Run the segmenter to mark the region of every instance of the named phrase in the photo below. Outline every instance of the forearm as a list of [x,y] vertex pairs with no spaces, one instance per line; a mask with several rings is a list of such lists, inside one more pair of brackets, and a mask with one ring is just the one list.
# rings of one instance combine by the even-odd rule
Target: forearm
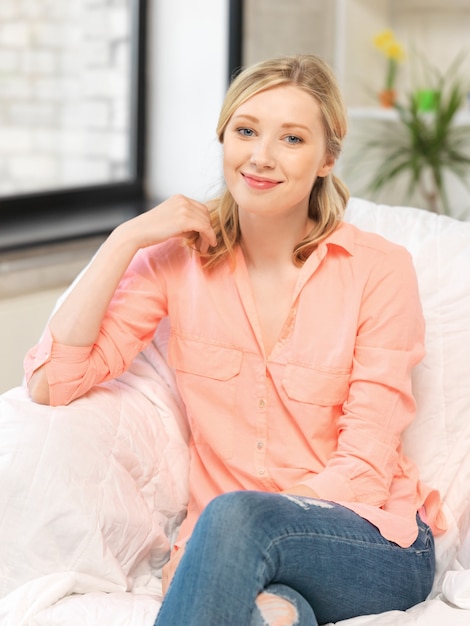
[[[104,316],[118,284],[135,253],[135,246],[129,241],[125,240],[123,229],[118,227],[102,245],[92,262],[76,285],[52,317],[49,323],[49,330],[54,339],[58,343],[71,346],[90,346],[94,344],[99,334]],[[31,396],[34,401],[41,404],[49,404],[51,400],[48,381],[44,364],[34,372],[28,382],[28,388]]]
[[138,248],[134,242],[126,236],[127,230],[123,224],[115,230],[102,245],[92,262],[77,284],[50,320],[49,327],[51,333],[57,343],[74,346],[86,346],[93,345],[99,334],[102,323],[110,302],[122,277]]

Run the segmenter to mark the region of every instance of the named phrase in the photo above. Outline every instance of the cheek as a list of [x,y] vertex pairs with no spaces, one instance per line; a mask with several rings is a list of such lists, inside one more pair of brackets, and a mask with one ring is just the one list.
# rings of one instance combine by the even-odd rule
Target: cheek
[[237,150],[230,142],[223,145],[223,158],[222,162],[223,166],[223,170],[225,178],[233,178],[235,175],[235,170],[240,167],[243,162],[243,155],[240,149]]
[[223,164],[223,174],[226,181],[230,181],[231,177],[232,177],[233,169],[229,155],[227,155],[224,151],[222,166]]
[[224,151],[222,164],[223,166],[223,175],[226,187],[233,196],[236,190],[236,171],[235,166],[233,160],[233,155]]
[[233,163],[237,161],[242,157],[244,150],[244,143],[234,141],[228,138],[223,145],[223,151],[224,159],[229,163]]
[[292,162],[289,169],[292,175],[300,186],[312,187],[316,179],[316,174],[319,168],[319,165],[316,160],[298,160],[296,163]]
[[303,179],[306,185],[312,188],[315,182],[317,175],[320,170],[322,166],[324,161],[317,158],[311,158],[306,160],[302,163],[298,163],[295,169],[299,181]]

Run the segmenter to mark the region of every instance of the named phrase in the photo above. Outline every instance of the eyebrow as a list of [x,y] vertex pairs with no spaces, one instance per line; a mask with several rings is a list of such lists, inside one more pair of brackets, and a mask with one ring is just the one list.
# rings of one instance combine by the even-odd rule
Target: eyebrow
[[[290,129],[301,129],[311,133],[311,129],[309,127],[302,124],[291,122],[286,122],[281,125],[281,128]],[[258,124],[260,120],[256,117],[248,114],[233,115],[233,120],[247,120]]]

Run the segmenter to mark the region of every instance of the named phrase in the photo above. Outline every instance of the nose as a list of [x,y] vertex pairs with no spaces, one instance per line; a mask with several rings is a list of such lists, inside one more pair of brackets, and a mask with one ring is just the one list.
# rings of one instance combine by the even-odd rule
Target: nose
[[265,168],[273,168],[275,165],[275,150],[270,141],[261,138],[252,144],[253,148],[249,163],[260,169]]

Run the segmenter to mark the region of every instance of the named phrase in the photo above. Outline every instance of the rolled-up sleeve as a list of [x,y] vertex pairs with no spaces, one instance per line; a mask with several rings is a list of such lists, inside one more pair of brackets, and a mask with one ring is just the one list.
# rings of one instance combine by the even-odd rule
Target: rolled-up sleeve
[[51,405],[64,405],[83,395],[94,385],[116,377],[126,370],[134,358],[152,339],[159,321],[166,315],[167,308],[165,284],[161,272],[157,272],[159,254],[158,245],[140,251],[133,260],[119,284],[103,321],[97,341],[93,345],[80,347],[60,344],[56,342],[47,326],[37,345],[30,349],[24,359],[25,378],[27,382],[39,367],[44,366],[49,388],[49,400]]
[[414,418],[416,407],[412,392],[412,369],[424,356],[424,323],[415,272],[409,252],[400,248],[396,248],[383,256],[370,272],[363,296],[354,353],[348,396],[337,424],[338,436],[337,448],[322,472],[303,481],[321,497],[341,501],[365,503],[380,507],[387,501],[399,458],[401,434]]

